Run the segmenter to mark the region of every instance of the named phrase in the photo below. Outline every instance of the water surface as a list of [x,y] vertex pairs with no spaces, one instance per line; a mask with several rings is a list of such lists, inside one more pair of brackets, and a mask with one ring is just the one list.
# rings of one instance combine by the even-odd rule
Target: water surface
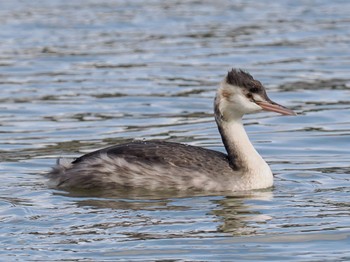
[[[188,261],[253,261],[346,261],[350,259],[350,204],[349,200],[350,182],[350,79],[349,75],[350,5],[347,1],[226,1],[79,1],[15,1],[0,2],[0,173],[2,180],[0,188],[1,256],[5,261],[117,261],[173,260]],[[267,190],[227,194],[161,194],[146,192],[121,192],[117,194],[79,194],[50,189],[43,176],[60,156],[73,157],[110,145],[135,139],[160,139],[191,144],[224,151],[212,114],[212,100],[219,82],[231,67],[246,69],[266,86],[272,99],[299,112],[297,117],[284,117],[269,113],[246,116],[244,121],[250,137],[257,149],[269,163],[275,175],[275,188]]]

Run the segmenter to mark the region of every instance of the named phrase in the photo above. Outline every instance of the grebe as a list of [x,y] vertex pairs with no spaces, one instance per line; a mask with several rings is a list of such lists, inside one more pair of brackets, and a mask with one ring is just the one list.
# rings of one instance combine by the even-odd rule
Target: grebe
[[60,158],[57,164],[48,175],[56,188],[75,189],[103,189],[141,188],[153,190],[165,190],[169,189],[180,190],[229,191],[251,190],[271,187],[273,183],[273,175],[268,165],[253,147],[243,127],[242,118],[244,114],[258,112],[263,110],[272,111],[285,115],[296,115],[293,111],[282,106],[270,100],[262,84],[245,71],[233,69],[225,76],[219,87],[214,102],[214,108],[215,118],[227,155],[220,152],[199,147],[176,143],[160,141],[138,141],[116,145],[92,152],[84,155],[71,162]]

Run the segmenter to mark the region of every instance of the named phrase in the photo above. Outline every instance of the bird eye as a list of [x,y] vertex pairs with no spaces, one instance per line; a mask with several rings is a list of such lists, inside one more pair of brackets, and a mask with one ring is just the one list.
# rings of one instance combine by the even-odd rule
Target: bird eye
[[253,87],[248,90],[252,93],[258,93],[259,92],[259,88],[255,87]]

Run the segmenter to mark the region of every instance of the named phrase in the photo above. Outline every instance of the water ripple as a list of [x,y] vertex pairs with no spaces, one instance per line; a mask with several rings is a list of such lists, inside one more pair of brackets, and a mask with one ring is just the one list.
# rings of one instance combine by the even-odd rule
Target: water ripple
[[[0,237],[3,247],[2,255],[6,261],[30,260],[63,261],[123,260],[246,261],[258,260],[309,261],[349,261],[350,206],[348,201],[350,188],[349,170],[350,126],[349,114],[350,104],[349,51],[350,34],[349,5],[346,1],[276,1],[267,3],[254,1],[158,1],[115,1],[95,0],[81,1],[37,0],[29,1],[2,1],[0,11],[0,86],[0,172],[2,179],[0,190]],[[257,149],[269,163],[275,175],[274,189],[242,193],[215,194],[167,192],[66,192],[49,189],[42,175],[50,169],[58,156],[74,157],[102,147],[135,139],[162,139],[202,146],[220,151],[224,151],[212,114],[212,101],[219,81],[231,67],[245,68],[265,84],[272,99],[295,110],[299,116],[287,118],[267,113],[245,116],[246,129]]]

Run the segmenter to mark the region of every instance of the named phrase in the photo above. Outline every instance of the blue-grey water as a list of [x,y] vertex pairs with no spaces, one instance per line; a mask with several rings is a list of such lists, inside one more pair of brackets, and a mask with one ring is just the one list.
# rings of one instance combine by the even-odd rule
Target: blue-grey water
[[[0,6],[0,254],[3,261],[251,261],[350,261],[350,41],[350,2],[345,0],[225,1],[184,1],[30,0],[1,0]],[[299,112],[297,117],[284,117],[269,112],[245,116],[246,128],[253,143],[270,165],[275,175],[274,189],[226,195],[216,194],[170,194],[127,192],[110,195],[80,195],[48,188],[44,174],[54,165],[55,159],[62,156],[75,157],[102,147],[136,139],[163,139],[224,151],[212,114],[212,100],[219,82],[231,67],[244,68],[265,84],[272,99]]]

